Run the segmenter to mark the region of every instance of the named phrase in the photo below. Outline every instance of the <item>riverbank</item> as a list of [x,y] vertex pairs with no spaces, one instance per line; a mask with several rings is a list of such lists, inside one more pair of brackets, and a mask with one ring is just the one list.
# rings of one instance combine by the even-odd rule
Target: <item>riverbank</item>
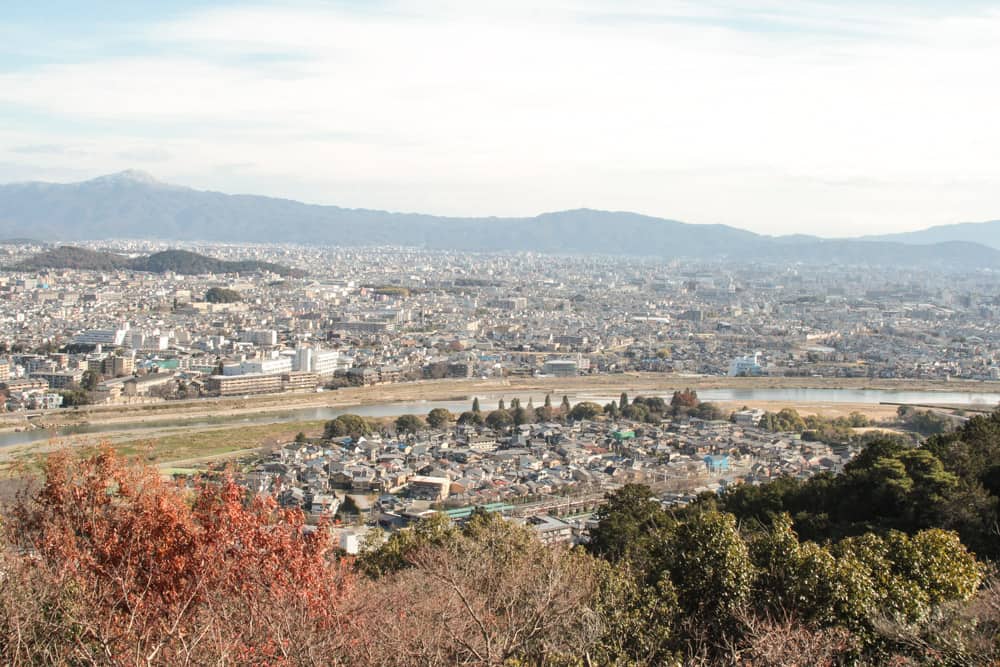
[[[204,399],[133,405],[96,406],[46,411],[35,418],[50,429],[82,424],[152,423],[182,419],[198,420],[231,418],[244,415],[317,408],[334,408],[347,406],[419,401],[465,400],[475,395],[487,400],[529,394],[617,394],[624,391],[632,395],[655,392],[670,392],[688,387],[698,390],[723,389],[746,390],[781,389],[844,389],[893,391],[989,393],[1000,391],[1000,383],[963,381],[883,380],[860,378],[740,378],[649,373],[582,376],[569,378],[508,378],[431,380],[367,387],[352,387],[319,393],[275,394],[242,398]],[[28,422],[23,415],[0,415],[0,432],[24,428]]]
[[[631,397],[654,394],[665,395],[687,386],[701,391],[703,399],[716,402],[725,414],[745,406],[775,412],[792,407],[803,415],[816,414],[830,419],[858,412],[879,423],[893,420],[898,406],[886,404],[868,394],[863,401],[842,400],[864,392],[908,392],[916,402],[926,396],[964,393],[972,397],[993,397],[1000,386],[992,383],[918,383],[897,381],[865,382],[854,380],[825,381],[820,378],[712,378],[641,374],[572,378],[533,378],[510,380],[452,380],[419,382],[377,387],[351,388],[318,394],[275,395],[244,399],[219,399],[140,406],[97,407],[83,412],[89,419],[66,423],[61,428],[94,430],[90,433],[33,432],[30,437],[38,439],[0,446],[0,474],[13,474],[19,466],[34,467],[42,455],[60,447],[92,447],[108,441],[127,455],[142,457],[163,466],[182,466],[197,460],[198,464],[290,440],[301,430],[311,436],[321,434],[323,422],[340,412],[357,412],[371,418],[389,418],[409,412],[424,415],[432,408],[443,407],[456,413],[471,408],[471,397],[478,396],[484,410],[493,409],[501,397],[508,402],[515,397],[540,405],[547,393],[557,403],[565,393],[572,402],[616,400],[623,390]],[[7,432],[0,440],[30,436]],[[777,393],[795,398],[776,400],[766,398]],[[825,399],[809,399],[819,393]],[[714,398],[712,393],[730,398]]]

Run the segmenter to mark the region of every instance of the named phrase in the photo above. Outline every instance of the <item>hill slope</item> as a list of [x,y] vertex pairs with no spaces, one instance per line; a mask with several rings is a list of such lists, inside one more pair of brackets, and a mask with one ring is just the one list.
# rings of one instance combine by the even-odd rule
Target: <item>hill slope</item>
[[26,183],[0,186],[0,237],[22,235],[27,228],[37,238],[62,241],[113,238],[268,242],[281,241],[343,245],[375,245],[384,244],[473,251],[531,251],[547,253],[601,254],[685,258],[735,258],[746,260],[921,265],[928,262],[960,266],[1000,266],[1000,252],[974,244],[936,246],[930,251],[901,243],[848,240],[827,241],[806,236],[770,237],[723,225],[690,224],[625,212],[610,212],[585,209],[548,213],[528,218],[459,218],[313,205],[268,197],[207,192],[164,184],[141,172],[125,172],[74,184]]
[[895,242],[909,244],[932,244],[953,241],[961,241],[981,244],[996,249],[1000,249],[1000,220],[977,222],[970,222],[933,226],[926,229],[917,231],[869,237],[864,240],[874,240]]
[[41,253],[11,268],[15,270],[70,269],[104,271],[129,270],[156,273],[174,272],[179,274],[194,275],[210,273],[251,273],[267,271],[284,276],[302,275],[302,272],[272,263],[252,261],[226,261],[183,250],[169,250],[142,257],[132,258],[112,253],[96,251],[73,246],[61,246],[52,250]]

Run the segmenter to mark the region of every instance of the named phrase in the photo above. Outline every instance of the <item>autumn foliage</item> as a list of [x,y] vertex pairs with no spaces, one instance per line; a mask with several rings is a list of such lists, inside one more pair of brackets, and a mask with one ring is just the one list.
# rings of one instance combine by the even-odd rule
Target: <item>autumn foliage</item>
[[41,485],[4,514],[7,542],[0,550],[0,665],[281,665],[558,667],[711,664],[770,665],[805,664],[993,665],[1000,656],[1000,591],[992,564],[979,563],[954,532],[941,529],[869,531],[822,543],[799,539],[791,514],[777,513],[768,521],[742,527],[734,514],[699,505],[668,513],[649,488],[630,484],[608,495],[587,548],[544,544],[530,527],[478,509],[460,526],[439,513],[379,540],[376,531],[356,561],[337,557],[328,526],[306,526],[302,512],[279,509],[269,496],[253,496],[228,477],[183,485],[165,480],[154,468],[127,462],[105,448],[83,460],[61,452],[47,460]]
[[130,465],[106,447],[82,462],[62,452],[48,459],[42,488],[16,505],[5,528],[15,549],[5,556],[3,598],[5,609],[0,662],[7,664],[269,664],[330,664],[339,650],[340,603],[352,582],[344,567],[331,558],[330,533],[320,530],[307,534],[301,512],[277,509],[269,498],[246,499],[244,490],[230,480],[200,484],[189,490],[162,479],[155,469]]

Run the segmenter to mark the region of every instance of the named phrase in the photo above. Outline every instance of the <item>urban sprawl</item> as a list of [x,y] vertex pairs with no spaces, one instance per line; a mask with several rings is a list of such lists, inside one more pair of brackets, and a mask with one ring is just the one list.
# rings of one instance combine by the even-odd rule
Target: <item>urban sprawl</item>
[[[222,259],[267,261],[305,271],[305,278],[267,273],[211,275],[58,269],[23,272],[8,269],[46,248],[27,242],[0,247],[0,372],[0,410],[33,418],[86,405],[134,405],[295,392],[309,393],[422,380],[609,375],[639,371],[677,375],[993,381],[1000,379],[1000,332],[995,328],[1000,302],[994,274],[970,271],[941,275],[918,269],[672,262],[628,258],[466,253],[383,247],[350,248],[285,245],[187,244],[187,249]],[[861,445],[803,436],[803,427],[784,430],[760,410],[739,410],[727,415],[689,395],[662,398],[616,397],[610,403],[569,405],[561,395],[510,396],[511,405],[471,405],[462,413],[417,416],[408,422],[363,420],[362,430],[331,424],[322,438],[305,438],[274,447],[246,465],[239,478],[250,488],[310,513],[392,528],[441,510],[460,520],[478,505],[533,524],[547,542],[582,538],[592,511],[607,490],[632,481],[651,485],[665,503],[679,503],[732,484],[839,471]],[[82,245],[131,256],[166,249],[157,242],[109,241]],[[365,528],[342,529],[344,547],[356,551]]]

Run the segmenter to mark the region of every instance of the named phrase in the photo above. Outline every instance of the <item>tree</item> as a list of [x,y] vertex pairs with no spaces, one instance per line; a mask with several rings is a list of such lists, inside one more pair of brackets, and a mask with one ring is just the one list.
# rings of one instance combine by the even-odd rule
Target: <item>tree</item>
[[710,421],[723,419],[724,415],[721,409],[715,403],[707,402],[702,402],[690,412],[691,416]]
[[63,398],[62,406],[67,407],[73,407],[91,404],[91,399],[90,395],[87,391],[80,389],[66,389],[58,392]]
[[637,397],[633,400],[633,404],[645,406],[650,413],[657,413],[662,414],[667,411],[667,405],[663,399],[657,396],[653,396],[649,397]]
[[307,438],[304,432],[298,432],[294,438],[294,442],[299,444],[303,444],[307,442]]
[[404,414],[396,419],[394,423],[397,432],[404,434],[412,434],[422,429],[425,425],[424,420],[417,415],[409,414]]
[[471,410],[475,413],[479,413],[481,412],[480,407],[480,405],[478,397],[474,397]]
[[509,412],[505,410],[495,410],[488,414],[485,421],[486,425],[495,430],[505,430],[514,424],[513,418]]
[[633,403],[620,412],[624,418],[635,421],[645,421],[650,414],[648,408],[643,403]]
[[603,413],[603,409],[599,404],[591,402],[580,402],[570,410],[568,417],[575,421],[587,420],[592,419]]
[[207,290],[205,294],[205,301],[211,303],[234,303],[242,301],[242,297],[237,291],[219,287],[212,287]]
[[548,408],[552,408],[551,399],[551,394],[546,394],[545,396],[544,403],[544,407]]
[[948,601],[969,599],[978,588],[982,578],[982,568],[953,533],[934,529],[919,532],[912,537],[897,531],[889,531],[885,536],[869,533],[845,539],[834,545],[833,551],[837,558],[854,560],[869,579],[873,597],[869,608],[855,611],[856,615],[868,622],[874,621],[876,613],[913,622],[924,617],[936,606]]
[[481,513],[470,518],[462,532],[448,531],[441,541],[413,548],[405,558],[408,565],[365,589],[370,613],[362,613],[363,623],[355,635],[368,665],[455,665],[574,664],[593,647],[599,622],[590,607],[597,584],[597,564],[588,555],[572,550],[544,545],[528,530],[490,514]]
[[366,419],[358,415],[352,414],[343,414],[326,423],[324,430],[324,438],[329,439],[334,438],[349,437],[356,440],[364,436],[371,435],[372,431],[371,423]]
[[568,414],[571,410],[571,406],[569,401],[568,396],[564,395],[562,399],[561,406],[560,408],[564,416]]
[[21,500],[9,516],[9,535],[19,551],[4,553],[0,649],[0,660],[5,663],[152,665],[282,662],[294,664],[305,659],[304,649],[325,664],[338,662],[341,651],[342,603],[353,578],[330,556],[332,545],[329,531],[305,532],[302,512],[277,509],[272,498],[260,496],[247,502],[244,490],[229,479],[214,483],[198,482],[192,493],[164,480],[156,468],[128,464],[105,445],[95,455],[79,460],[62,451],[45,461],[43,483],[33,497]]
[[876,624],[878,634],[893,646],[895,650],[905,656],[897,662],[904,665],[907,660],[912,664],[918,664],[932,655],[938,664],[994,667],[1000,663],[1000,642],[996,641],[1000,633],[1000,583],[994,578],[984,584],[973,598],[966,602],[946,603],[924,618],[912,623],[905,620],[881,618]]
[[444,408],[434,408],[428,414],[426,420],[428,425],[433,428],[439,428],[449,423],[455,419],[451,412]]
[[608,494],[605,502],[596,513],[597,525],[592,528],[587,546],[588,551],[613,563],[624,561],[631,562],[637,571],[645,570],[652,555],[653,546],[662,536],[663,531],[672,526],[673,522],[664,510],[648,486],[639,484],[628,484]]
[[665,545],[666,565],[678,596],[678,600],[685,613],[700,619],[710,619],[722,629],[734,623],[736,614],[743,608],[749,598],[754,572],[746,544],[739,535],[733,515],[717,512],[702,512],[679,524],[671,533]]
[[466,411],[461,414],[458,419],[458,424],[463,425],[474,425],[479,426],[484,424],[484,418],[480,412],[470,411]]
[[502,411],[506,409],[505,407],[505,403],[503,398],[500,398],[498,404],[498,410]]
[[871,610],[873,600],[870,595],[871,586],[861,567],[849,559],[836,559],[827,548],[808,542],[801,544],[793,530],[791,518],[786,514],[776,517],[769,530],[752,536],[749,545],[751,558],[758,571],[754,586],[756,607],[767,616],[791,615],[807,623],[820,624],[848,623],[854,626]]
[[600,560],[601,566],[598,571],[598,586],[593,605],[602,622],[602,632],[593,650],[592,664],[611,665],[644,665],[681,664],[674,647],[676,637],[674,628],[679,610],[675,592],[669,577],[663,577],[651,585],[647,585],[625,564],[614,565]]
[[445,513],[434,513],[428,517],[420,520],[408,528],[392,532],[386,540],[380,542],[376,537],[374,542],[370,541],[366,543],[357,561],[358,570],[372,578],[378,578],[411,567],[414,556],[420,551],[429,547],[438,546],[456,538],[459,531]]
[[619,399],[618,406],[619,410],[623,410],[629,405],[629,401],[628,396],[626,392],[622,392]]
[[92,370],[88,370],[83,373],[81,380],[81,387],[88,392],[96,390],[97,386],[101,379],[99,374]]
[[535,410],[535,419],[539,422],[549,422],[556,419],[556,412],[554,408],[550,406],[543,406]]
[[524,408],[519,405],[510,411],[514,425],[518,426],[530,423],[533,421],[535,416],[533,411]]
[[672,396],[670,406],[676,410],[697,407],[699,401],[697,391],[687,388],[682,391],[674,391]]

